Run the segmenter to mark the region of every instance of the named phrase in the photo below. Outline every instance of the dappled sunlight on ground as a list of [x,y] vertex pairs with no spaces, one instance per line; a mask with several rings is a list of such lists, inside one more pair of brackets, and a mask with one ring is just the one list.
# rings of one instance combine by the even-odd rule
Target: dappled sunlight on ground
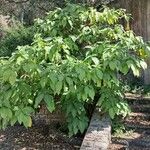
[[49,127],[48,135],[43,135],[46,133],[43,133],[44,126],[40,127],[34,127],[27,129],[22,126],[17,125],[17,126],[12,127],[8,127],[5,131],[1,131],[0,134],[0,150],[78,150],[82,141],[82,139],[78,138],[68,138],[66,134],[59,131],[55,128]]

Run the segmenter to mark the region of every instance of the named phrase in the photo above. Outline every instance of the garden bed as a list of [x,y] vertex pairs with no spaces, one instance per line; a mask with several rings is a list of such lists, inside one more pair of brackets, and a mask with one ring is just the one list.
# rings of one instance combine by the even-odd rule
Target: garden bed
[[49,126],[42,124],[37,124],[39,125],[34,125],[34,126],[28,129],[25,128],[25,127],[18,125],[13,126],[15,127],[8,127],[5,131],[1,131],[0,134],[0,149],[3,150],[52,150],[50,149],[57,150],[76,150],[80,149],[80,146],[82,142],[82,137],[76,137],[68,138],[67,134],[57,129],[56,126]]

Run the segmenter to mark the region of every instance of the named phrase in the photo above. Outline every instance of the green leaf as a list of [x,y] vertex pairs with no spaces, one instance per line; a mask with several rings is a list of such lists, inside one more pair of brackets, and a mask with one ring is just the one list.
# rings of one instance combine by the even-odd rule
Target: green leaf
[[109,110],[109,114],[112,119],[114,119],[115,113],[113,108],[110,108]]
[[78,126],[81,133],[83,133],[86,128],[86,122],[80,121],[79,120]]
[[89,89],[89,93],[88,93],[90,98],[93,100],[95,95],[95,91],[93,87],[91,86]]
[[15,116],[13,116],[10,121],[11,126],[15,125],[15,124],[17,121],[17,117]]
[[40,80],[40,84],[42,88],[45,88],[45,86],[47,82],[47,76],[46,78],[44,77]]
[[32,121],[31,117],[26,115],[22,115],[23,119],[22,117],[23,120],[22,121],[24,126],[27,128],[27,127],[31,127],[32,125]]
[[21,125],[22,122],[23,124],[27,129],[27,127],[31,127],[32,123],[31,117],[27,115],[23,114],[25,113],[20,112],[20,113],[17,117],[18,121]]
[[109,62],[109,66],[111,70],[115,70],[116,66],[117,67],[115,62],[111,61]]
[[10,100],[11,102],[12,91],[10,90],[4,93],[4,101],[2,102],[3,104],[3,106],[10,108],[11,107]]
[[134,66],[136,65],[131,64],[131,68],[133,72],[134,75],[138,77],[140,74],[139,70]]
[[21,64],[24,60],[24,58],[22,57],[18,57],[16,61],[16,64],[21,65]]
[[52,96],[48,94],[47,94],[44,96],[44,100],[46,104],[47,109],[52,113],[55,109],[55,105],[54,100]]
[[66,78],[66,82],[67,82],[69,86],[73,86],[73,82],[71,78],[67,77]]
[[35,101],[34,108],[37,108],[40,103],[43,99],[44,98],[44,94],[42,93],[41,93],[36,97]]
[[6,129],[6,128],[8,124],[9,123],[7,119],[2,119],[1,122],[1,127],[3,130]]
[[73,117],[76,117],[77,113],[77,112],[73,107],[70,111]]
[[4,93],[4,98],[5,100],[9,100],[12,95],[13,90],[12,92],[12,90],[8,90],[8,91]]
[[22,110],[25,115],[29,115],[34,112],[34,109],[31,107],[28,106],[22,109]]
[[121,71],[125,76],[128,72],[129,70],[129,69],[127,65],[125,63]]
[[31,127],[32,125],[32,119],[29,115],[28,120],[28,127]]
[[58,81],[55,86],[57,87],[55,87],[56,89],[55,93],[60,94],[60,92],[62,89],[62,81]]
[[81,93],[82,97],[81,95],[83,101],[86,101],[88,97],[87,93],[83,92]]
[[5,70],[3,74],[3,79],[4,81],[8,81],[10,76],[12,76],[10,74],[10,70]]
[[[20,125],[22,123],[25,115],[20,111],[19,111],[14,115],[16,116],[19,123]],[[17,114],[18,114],[18,115],[17,116]]]
[[97,69],[96,72],[96,74],[99,79],[103,79],[103,72],[101,70]]
[[78,119],[76,118],[74,118],[72,122],[73,128],[73,133],[76,134],[77,134],[78,130]]
[[99,59],[96,57],[92,57],[92,61],[96,64],[94,65],[98,65],[99,63]]
[[82,68],[78,68],[78,66],[76,69],[78,74],[80,74],[78,76],[81,82],[85,77],[85,72]]
[[55,84],[57,81],[58,80],[55,73],[51,72],[53,73],[50,73],[50,79],[53,84]]
[[144,70],[147,69],[147,63],[146,62],[141,60],[140,63],[141,66]]
[[9,81],[12,86],[16,81],[16,79],[17,75],[16,72],[11,72],[11,76],[9,77]]
[[12,111],[8,108],[7,109],[7,116],[10,120],[11,119],[13,114],[12,115]]
[[7,119],[5,118],[9,119],[12,118],[12,112],[9,108],[3,107],[1,108],[0,109],[0,114],[2,118]]

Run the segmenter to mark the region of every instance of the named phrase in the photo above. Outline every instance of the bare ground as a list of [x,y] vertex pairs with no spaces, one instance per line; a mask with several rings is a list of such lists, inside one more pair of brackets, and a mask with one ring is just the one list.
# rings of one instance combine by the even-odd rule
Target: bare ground
[[46,126],[43,125],[39,126],[34,126],[31,128],[27,129],[22,126],[18,125],[17,125],[13,127],[9,127],[4,131],[0,131],[0,150],[77,150],[79,149],[82,142],[82,138],[78,137],[68,138],[68,136],[64,133],[60,131],[54,127]]

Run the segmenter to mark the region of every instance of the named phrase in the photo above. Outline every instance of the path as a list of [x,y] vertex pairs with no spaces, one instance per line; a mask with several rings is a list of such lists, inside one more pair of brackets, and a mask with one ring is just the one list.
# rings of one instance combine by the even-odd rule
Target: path
[[128,118],[124,120],[125,127],[129,130],[133,131],[130,134],[126,136],[124,135],[122,138],[112,137],[112,143],[110,146],[110,150],[146,150],[150,150],[150,97],[143,97],[139,95],[128,94],[126,95],[128,103],[131,107],[132,112]]

